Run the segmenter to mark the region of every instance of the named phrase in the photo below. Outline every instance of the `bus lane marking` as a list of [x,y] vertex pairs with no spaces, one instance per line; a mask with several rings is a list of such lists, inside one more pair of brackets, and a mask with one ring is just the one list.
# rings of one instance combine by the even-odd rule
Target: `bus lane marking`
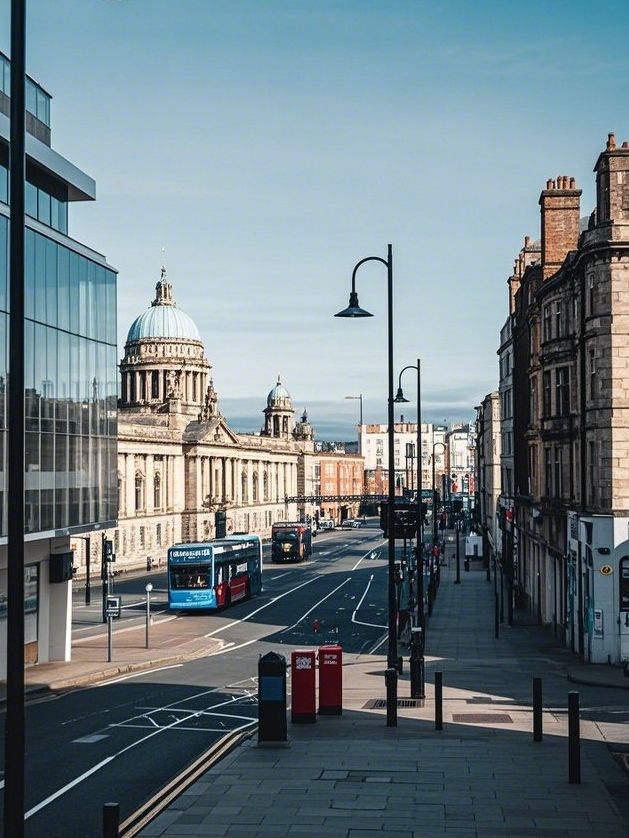
[[376,624],[356,619],[356,615],[362,604],[368,592],[374,578],[374,574],[372,573],[363,594],[354,611],[351,618],[352,623],[360,625],[382,629],[386,629],[387,627],[380,624]]
[[258,613],[285,597],[321,578],[321,574],[317,574],[312,578],[289,590],[272,598],[271,600],[243,617],[204,635],[205,638],[211,637],[234,626],[238,625],[249,620]]
[[349,575],[344,581],[331,591],[324,597],[316,603],[297,620],[294,624],[283,629],[281,633],[285,633],[291,630],[297,626],[313,611],[346,584],[353,578]]

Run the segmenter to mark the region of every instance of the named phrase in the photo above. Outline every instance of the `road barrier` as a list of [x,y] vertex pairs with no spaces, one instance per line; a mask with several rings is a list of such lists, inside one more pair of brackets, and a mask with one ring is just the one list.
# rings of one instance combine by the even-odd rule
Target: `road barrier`
[[119,803],[110,802],[103,804],[103,809],[102,834],[103,838],[119,838]]
[[580,750],[580,724],[579,701],[579,693],[575,691],[571,691],[568,695],[568,739],[569,761],[569,784],[581,784]]
[[443,673],[439,671],[434,672],[435,678],[434,688],[435,690],[435,730],[443,730]]
[[542,679],[536,676],[533,680],[533,742],[541,742],[543,737],[542,697]]

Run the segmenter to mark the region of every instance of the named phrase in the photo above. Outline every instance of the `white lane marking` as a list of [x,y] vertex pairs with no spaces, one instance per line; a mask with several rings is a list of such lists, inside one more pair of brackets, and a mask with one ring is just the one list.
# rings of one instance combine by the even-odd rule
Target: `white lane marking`
[[101,761],[50,796],[26,812],[24,816],[25,820],[29,818],[74,787],[112,761],[116,755],[113,755]]
[[91,734],[93,735],[88,735],[72,740],[73,743],[86,744],[92,744],[101,740],[108,737],[108,734]]
[[[373,548],[363,555],[357,562],[352,569],[352,571],[356,570],[362,561],[373,553],[377,548]],[[386,543],[383,540],[382,543],[377,546],[379,547]]]
[[263,637],[250,640],[242,643],[238,645],[231,643],[222,649],[215,652],[209,654],[208,657],[213,656],[224,654],[228,652],[232,652],[259,641],[263,639],[264,635]]
[[144,670],[129,674],[115,679],[104,681],[94,685],[94,686],[99,687],[107,686],[111,684],[115,684],[129,679],[151,674],[170,669],[182,667],[183,663],[180,663],[151,669]]
[[374,574],[372,573],[366,587],[364,592],[353,613],[351,619],[353,623],[369,627],[373,627],[381,629],[386,629],[387,627],[380,624],[375,624],[368,622],[363,621],[356,619],[356,615],[362,604],[368,592],[370,586],[374,578]]
[[[118,629],[114,630],[112,634],[117,635],[142,628],[144,626],[143,617],[132,618],[128,618],[128,620],[138,620],[137,624],[126,628]],[[89,637],[79,638],[73,641],[75,644],[88,642],[88,641],[104,637],[106,632],[100,631]],[[155,619],[152,626],[156,626],[176,619],[180,619],[179,615],[172,615],[159,619]]]
[[324,597],[316,603],[296,621],[293,625],[289,626],[281,632],[284,633],[291,630],[297,626],[301,622],[320,605],[324,602],[331,596],[348,582],[350,581],[352,577],[347,577],[343,582],[331,591]]
[[388,632],[384,634],[384,635],[373,647],[370,651],[369,654],[373,654],[376,650],[380,646],[387,640],[388,636]]
[[287,571],[285,572],[270,578],[270,581],[274,581],[278,579],[282,578],[287,575],[289,575],[290,571]]
[[284,597],[321,578],[321,574],[319,574],[291,589],[273,598],[268,602],[243,617],[204,635],[205,638],[213,636],[229,628],[247,621],[260,612]]
[[[164,731],[169,730],[179,725],[183,721],[188,721],[196,716],[201,715],[203,711],[198,712],[182,720],[178,719],[168,725],[156,728],[147,735],[123,748],[114,754],[101,761],[26,812],[23,818],[26,820],[50,804],[87,778],[118,757]],[[211,710],[240,700],[242,696],[214,705]],[[231,732],[236,732],[254,724],[255,720],[250,721],[233,729]],[[125,726],[124,722],[110,726],[115,727]],[[213,692],[216,690],[209,690],[205,692]],[[191,697],[182,700],[187,701]]]

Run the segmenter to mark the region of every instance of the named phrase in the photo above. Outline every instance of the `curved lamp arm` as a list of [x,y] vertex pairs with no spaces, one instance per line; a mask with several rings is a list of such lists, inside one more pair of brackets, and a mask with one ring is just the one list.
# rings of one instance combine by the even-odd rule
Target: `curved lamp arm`
[[352,292],[355,292],[355,280],[357,271],[360,266],[367,262],[371,261],[375,261],[379,262],[383,264],[388,268],[390,263],[386,260],[381,257],[373,256],[371,257],[367,257],[359,261],[355,266],[352,273]]
[[407,365],[400,371],[398,379],[398,388],[401,388],[401,382],[402,374],[406,371],[412,369],[416,371],[419,369],[416,365]]

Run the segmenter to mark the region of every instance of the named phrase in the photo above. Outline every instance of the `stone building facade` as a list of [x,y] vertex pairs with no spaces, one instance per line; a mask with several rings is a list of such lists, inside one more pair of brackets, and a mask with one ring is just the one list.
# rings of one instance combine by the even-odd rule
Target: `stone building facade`
[[514,584],[522,602],[572,648],[590,662],[629,660],[629,385],[629,144],[618,147],[612,134],[595,164],[597,205],[585,223],[580,218],[580,195],[574,178],[563,176],[548,181],[540,196],[541,238],[539,249],[526,240],[509,283],[509,297],[513,312],[513,342],[515,541],[513,548]]
[[[116,571],[164,564],[169,546],[175,543],[201,541],[217,536],[217,513],[224,513],[226,533],[249,532],[267,536],[275,521],[294,520],[309,511],[286,500],[311,491],[314,471],[314,432],[305,414],[295,426],[292,399],[279,378],[268,394],[264,411],[264,424],[260,434],[241,434],[230,428],[221,413],[204,347],[194,321],[175,304],[171,285],[163,268],[152,305],[131,324],[120,366],[121,388],[118,417],[118,481],[119,509],[118,528],[107,533],[114,543]],[[90,549],[94,571],[100,564],[100,538],[85,542],[74,545],[79,554]]]
[[476,512],[476,518],[483,536],[483,554],[490,562],[498,558],[501,550],[497,513],[499,509],[498,499],[501,492],[501,408],[499,392],[487,394],[478,408],[476,441],[479,463],[477,478],[477,486],[478,508]]

